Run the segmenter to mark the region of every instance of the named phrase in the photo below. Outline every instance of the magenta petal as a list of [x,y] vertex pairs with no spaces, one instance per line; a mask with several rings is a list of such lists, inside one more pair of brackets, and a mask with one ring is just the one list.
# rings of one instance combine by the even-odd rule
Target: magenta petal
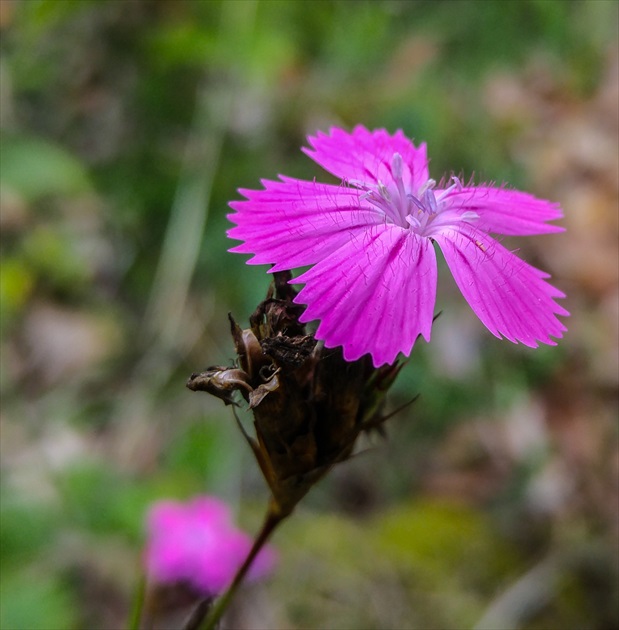
[[[213,595],[219,593],[228,585],[243,562],[252,545],[251,538],[236,528],[233,522],[229,506],[215,497],[203,496],[194,499],[185,504],[171,501],[161,501],[151,507],[147,520],[148,537],[145,552],[145,565],[149,579],[162,584],[171,584],[182,581],[187,583],[207,594]],[[275,559],[273,552],[267,547],[262,550],[256,559],[256,570],[248,575],[251,579],[267,574],[273,566]]]
[[306,154],[332,174],[352,184],[375,187],[380,183],[389,186],[395,184],[392,172],[392,162],[395,152],[402,156],[403,168],[402,177],[405,187],[416,192],[429,179],[427,154],[425,142],[417,148],[400,130],[391,136],[384,128],[369,132],[365,127],[358,125],[349,133],[337,128],[332,128],[329,134],[320,132],[315,136],[307,138],[314,149],[303,149]]
[[562,293],[543,280],[549,276],[520,259],[489,236],[471,227],[463,226],[457,229],[446,228],[433,236],[440,246],[449,267],[459,288],[474,311],[487,328],[497,337],[504,337],[515,343],[520,342],[531,347],[537,347],[539,342],[551,345],[557,345],[550,337],[561,338],[566,328],[555,315],[570,315],[567,311],[557,304],[553,298],[565,297]]
[[328,347],[343,346],[345,360],[352,361],[367,353],[371,354],[375,366],[393,362],[400,352],[409,354],[418,335],[430,340],[436,289],[436,256],[429,240],[420,238],[410,231],[390,225],[381,225],[369,229],[363,237],[353,239],[308,271],[293,281],[306,284],[294,301],[307,305],[302,321],[321,320],[315,336]]
[[384,222],[384,216],[361,199],[362,192],[356,189],[304,181],[282,177],[282,181],[263,181],[265,190],[240,190],[247,200],[230,202],[230,206],[237,212],[228,216],[237,226],[228,231],[229,237],[246,242],[231,249],[232,252],[254,254],[249,264],[266,264],[277,263],[271,271],[285,270],[317,262],[366,230],[369,226]]
[[562,217],[560,206],[519,191],[486,185],[462,187],[457,178],[447,187],[437,188],[429,176],[425,143],[417,147],[399,131],[392,135],[383,129],[371,131],[359,125],[350,132],[335,128],[308,138],[311,146],[305,153],[330,172],[344,180],[341,187],[280,177],[280,181],[263,181],[263,191],[240,190],[247,200],[229,203],[236,212],[228,216],[235,225],[227,234],[243,242],[229,251],[252,254],[251,264],[273,264],[271,271],[281,271],[307,265],[316,265],[297,280],[306,284],[296,301],[308,305],[303,320],[320,319],[317,335],[328,347],[343,346],[348,361],[370,353],[376,366],[394,360],[399,352],[409,353],[419,333],[429,340],[436,287],[436,263],[432,242],[438,241],[459,287],[479,317],[494,334],[535,347],[539,342],[552,344],[566,329],[556,316],[568,314],[554,299],[564,296],[545,281],[548,276],[523,262],[488,236],[488,232],[517,235],[557,232],[563,229],[548,223]]
[[559,205],[533,196],[524,192],[498,187],[479,186],[481,187],[466,187],[459,190],[454,190],[445,197],[445,201],[449,204],[450,210],[457,210],[459,215],[464,212],[473,212],[480,217],[474,223],[475,227],[483,231],[506,235],[526,235],[559,232],[565,228],[546,223],[563,217],[562,213]]

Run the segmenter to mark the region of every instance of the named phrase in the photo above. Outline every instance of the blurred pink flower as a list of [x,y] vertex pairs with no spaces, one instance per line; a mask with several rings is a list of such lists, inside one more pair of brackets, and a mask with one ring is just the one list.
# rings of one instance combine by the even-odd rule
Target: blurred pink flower
[[[160,501],[152,506],[147,517],[147,539],[145,555],[147,576],[156,583],[167,584],[184,581],[205,594],[215,595],[223,591],[229,584],[247,556],[252,545],[252,539],[234,526],[228,505],[214,497],[202,496],[185,503],[173,501]],[[249,571],[248,579],[261,578],[272,570],[275,560],[274,551],[267,547],[260,552]]]
[[344,182],[338,186],[280,176],[280,181],[262,180],[264,190],[239,190],[246,200],[229,203],[236,212],[228,217],[237,226],[229,230],[228,236],[245,242],[229,251],[254,254],[249,264],[274,264],[270,272],[314,265],[292,282],[305,284],[295,301],[307,305],[302,321],[321,320],[315,335],[329,347],[342,346],[345,359],[353,361],[370,352],[375,366],[393,362],[400,351],[409,354],[419,334],[429,341],[434,312],[437,280],[437,262],[433,244],[437,242],[461,292],[481,321],[495,336],[536,348],[539,342],[556,345],[550,337],[560,338],[566,329],[556,316],[569,314],[553,300],[565,296],[544,280],[550,276],[519,259],[487,234],[524,235],[563,231],[546,222],[563,217],[558,205],[522,192],[489,185],[463,185],[457,177],[437,184],[429,175],[425,143],[417,147],[399,131],[392,135],[382,129],[370,131],[359,125],[350,134],[336,127],[308,139],[313,149],[303,149],[308,156]]

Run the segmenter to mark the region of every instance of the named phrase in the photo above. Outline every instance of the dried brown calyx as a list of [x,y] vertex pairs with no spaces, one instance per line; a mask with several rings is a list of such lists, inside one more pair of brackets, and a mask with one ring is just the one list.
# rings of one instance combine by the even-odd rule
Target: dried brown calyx
[[348,458],[360,433],[381,427],[384,418],[381,411],[384,395],[395,379],[401,367],[400,363],[374,368],[368,354],[355,362],[344,361],[340,348],[327,349],[306,331],[305,325],[298,321],[305,308],[293,302],[296,292],[288,283],[290,272],[274,273],[274,282],[267,296],[250,318],[250,329],[241,329],[230,315],[231,330],[238,358],[238,367],[214,366],[199,374],[192,374],[186,385],[191,389],[205,391],[231,404],[234,392],[239,391],[253,412],[256,439],[246,435],[273,495],[274,511],[286,516],[316,482],[335,464]]

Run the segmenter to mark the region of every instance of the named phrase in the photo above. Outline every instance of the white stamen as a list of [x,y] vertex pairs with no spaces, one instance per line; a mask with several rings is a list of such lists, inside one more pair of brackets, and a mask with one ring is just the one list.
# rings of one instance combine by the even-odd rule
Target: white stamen
[[425,212],[426,210],[425,206],[423,205],[421,201],[412,195],[407,195],[407,198],[411,201],[417,206],[420,211]]
[[418,193],[420,199],[423,196],[426,191],[430,189],[430,190],[433,189],[436,184],[436,180],[429,178],[420,189]]
[[403,163],[401,154],[397,152],[393,154],[391,164],[393,177],[397,180],[402,178]]
[[452,192],[454,189],[459,192],[462,188],[462,185],[458,177],[452,175],[451,180],[454,183],[446,189],[439,194],[437,198],[439,201]]
[[427,209],[429,209],[432,214],[436,214],[438,211],[438,206],[436,198],[431,188],[428,188],[424,193],[423,197],[424,203]]
[[405,219],[410,226],[414,228],[418,228],[421,226],[421,222],[410,214],[405,217]]

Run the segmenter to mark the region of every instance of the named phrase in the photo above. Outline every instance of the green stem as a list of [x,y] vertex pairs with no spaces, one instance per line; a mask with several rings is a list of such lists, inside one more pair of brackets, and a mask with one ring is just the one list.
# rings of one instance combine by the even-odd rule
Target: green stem
[[235,576],[227,591],[220,597],[207,615],[208,607],[203,606],[201,601],[186,624],[183,630],[215,630],[217,624],[226,610],[256,557],[275,529],[288,515],[274,510],[270,507],[261,530],[257,536],[247,557]]
[[142,618],[145,600],[146,586],[146,577],[144,573],[142,573],[137,584],[133,600],[133,605],[129,625],[129,630],[139,630]]

